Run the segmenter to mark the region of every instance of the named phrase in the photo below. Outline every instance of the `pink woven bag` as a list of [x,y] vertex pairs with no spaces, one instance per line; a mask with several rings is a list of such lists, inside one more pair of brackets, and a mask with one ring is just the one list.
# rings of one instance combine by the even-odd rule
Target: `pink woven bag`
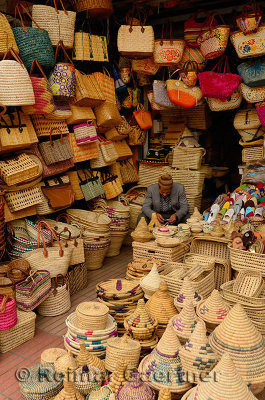
[[7,295],[0,295],[0,331],[7,330],[13,327],[17,322],[17,316],[16,301],[12,298]]
[[258,103],[254,106],[256,106],[256,110],[261,124],[263,126],[265,126],[265,100],[264,98],[263,102]]

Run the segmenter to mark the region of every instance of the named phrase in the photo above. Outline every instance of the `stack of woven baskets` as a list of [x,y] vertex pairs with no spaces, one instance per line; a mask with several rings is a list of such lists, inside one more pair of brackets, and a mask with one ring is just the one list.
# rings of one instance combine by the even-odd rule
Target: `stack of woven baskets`
[[130,338],[126,334],[121,337],[113,337],[108,340],[107,345],[106,353],[105,366],[107,370],[112,372],[116,369],[118,362],[123,361],[127,362],[127,367],[128,371],[137,369],[139,363],[141,347],[139,342]]
[[66,319],[67,332],[64,338],[65,347],[75,354],[77,355],[80,350],[80,338],[85,341],[86,348],[93,354],[99,356],[105,356],[106,344],[109,337],[117,335],[117,325],[114,319],[108,313],[108,307],[102,304],[95,302],[85,302],[78,305],[75,312],[69,315]]
[[96,287],[98,301],[105,305],[109,307],[110,313],[115,319],[118,325],[118,332],[123,333],[125,332],[123,323],[125,319],[131,311],[135,309],[137,305],[137,301],[142,298],[144,294],[138,282],[132,281],[125,279],[112,279],[99,283]]
[[124,205],[118,201],[108,201],[106,209],[107,216],[111,219],[110,230],[111,244],[109,248],[107,253],[107,257],[110,257],[119,255],[122,244],[127,234],[129,229],[129,225],[130,211],[129,207]]
[[139,258],[129,263],[127,269],[126,273],[126,277],[129,279],[140,279],[148,275],[155,263],[157,266],[157,268],[160,273],[163,270],[162,261],[151,258],[152,259],[144,258]]
[[67,212],[70,218],[71,223],[77,224],[81,231],[82,237],[84,241],[85,256],[85,260],[86,264],[88,270],[93,270],[101,268],[103,264],[104,259],[110,246],[110,226],[111,220],[107,216],[102,213],[82,210],[74,209],[68,209]]

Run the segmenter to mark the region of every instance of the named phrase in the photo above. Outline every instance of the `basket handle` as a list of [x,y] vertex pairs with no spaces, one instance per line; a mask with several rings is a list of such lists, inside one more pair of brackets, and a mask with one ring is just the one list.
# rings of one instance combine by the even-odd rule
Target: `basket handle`
[[33,71],[35,66],[38,68],[44,78],[47,79],[46,75],[43,70],[38,60],[37,59],[33,59],[32,64],[30,69],[30,73],[29,74],[31,75]]
[[[53,0],[54,7],[57,14],[59,14],[59,11],[57,5],[57,0]],[[65,14],[68,15],[68,13],[63,4],[62,0],[59,0],[60,3]],[[47,0],[46,3],[46,5],[50,3],[50,0]]]
[[70,225],[70,218],[68,214],[66,213],[63,213],[59,214],[56,218],[56,222],[59,222],[62,218],[66,218],[65,219],[68,225],[69,223]]
[[63,283],[63,287],[66,283],[66,288],[68,288],[67,282],[65,278],[62,274],[57,274],[59,275],[55,275],[57,276],[53,278],[53,293],[55,297],[57,295],[58,283],[58,279],[59,277],[62,278]]
[[108,76],[111,77],[110,73],[107,68],[103,66],[102,71],[103,69],[103,74]]
[[[25,272],[22,268],[18,266],[15,266],[10,268],[9,266],[7,273],[7,277],[12,281],[12,276],[8,275],[11,274],[13,270],[18,270],[23,274],[26,279],[28,276],[27,272]],[[28,274],[30,271],[30,267],[27,267]]]
[[60,128],[52,128],[50,131],[50,144],[53,145],[52,134],[53,131],[59,131],[60,133],[60,139],[62,143],[63,141],[63,134]]
[[57,61],[58,54],[60,50],[63,52],[64,56],[64,62],[67,63],[67,59],[71,65],[74,66],[72,59],[71,59],[66,51],[65,47],[62,41],[60,40],[57,45],[55,55],[55,64]]
[[262,12],[261,12],[259,4],[254,0],[252,0],[243,7],[241,15],[241,18],[244,20],[250,16],[248,15],[255,14],[255,17],[256,21],[262,16]]
[[2,298],[2,302],[0,308],[0,312],[3,313],[5,312],[6,308],[6,304],[8,300],[9,296],[8,295],[4,295],[3,300]]
[[18,12],[22,26],[23,31],[26,32],[28,31],[27,28],[24,23],[24,19],[21,13],[20,7],[21,8],[26,12],[26,13],[34,24],[35,24],[41,33],[43,33],[43,30],[37,23],[33,18],[31,14],[29,12],[24,5],[19,2],[18,2],[15,8],[15,27],[16,25],[16,16],[17,12]]
[[42,238],[44,250],[43,253],[44,257],[48,258],[48,252],[47,250],[45,241],[42,233],[41,232],[41,228],[43,224],[45,226],[51,231],[52,237],[53,235],[59,245],[59,256],[62,257],[63,257],[64,253],[62,246],[56,234],[48,222],[43,220],[39,222],[37,226],[38,232],[38,243],[37,248],[41,247],[40,246],[40,235]]
[[8,55],[12,55],[15,60],[19,63],[25,68],[26,68],[23,62],[16,52],[11,48],[10,48],[8,49],[7,49],[3,56],[2,60],[5,60],[6,59]]

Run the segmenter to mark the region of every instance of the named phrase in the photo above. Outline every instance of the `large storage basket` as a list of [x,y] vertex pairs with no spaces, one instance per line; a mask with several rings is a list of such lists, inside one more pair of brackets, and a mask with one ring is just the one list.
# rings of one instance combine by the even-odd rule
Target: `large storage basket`
[[201,195],[203,188],[205,176],[205,172],[203,171],[197,170],[199,171],[191,170],[182,170],[172,169],[168,172],[172,175],[173,181],[184,185],[186,195],[198,196]]
[[235,249],[230,245],[228,248],[230,252],[231,268],[237,270],[237,271],[244,270],[251,270],[260,271],[263,277],[265,277],[265,254],[251,253],[247,251]]
[[206,152],[205,149],[201,148],[194,148],[182,147],[176,146],[173,150],[173,159],[172,166],[173,168],[182,169],[192,169],[196,170],[200,169],[201,165],[202,159]]
[[[165,170],[165,169],[168,165],[168,163],[152,162],[139,161],[139,182],[138,180],[139,185],[149,186],[150,185],[158,182],[159,179]],[[170,168],[168,166],[168,172],[169,172]]]
[[264,150],[264,146],[252,146],[250,147],[245,147],[242,151],[242,160],[245,164],[246,163],[253,161],[260,160],[265,158]]
[[162,263],[175,262],[182,262],[185,254],[187,254],[189,250],[189,243],[183,243],[173,248],[164,248],[159,246],[153,241],[145,243],[135,242],[135,240],[132,244],[133,250],[133,259],[142,258],[154,258],[162,261]]
[[229,252],[228,245],[231,241],[227,239],[223,238],[216,238],[212,237],[208,236],[210,237],[195,237],[192,241],[191,245],[191,249],[190,249],[192,253],[201,254],[205,256],[209,256],[220,259],[224,259],[229,261],[230,257]]
[[85,263],[84,263],[76,265],[70,266],[66,275],[66,280],[67,278],[68,282],[70,293],[71,296],[76,293],[87,287],[88,283],[88,271]]
[[189,212],[191,215],[194,211],[195,207],[200,211],[201,207],[202,197],[202,195],[193,196],[185,194],[188,202],[189,208]]

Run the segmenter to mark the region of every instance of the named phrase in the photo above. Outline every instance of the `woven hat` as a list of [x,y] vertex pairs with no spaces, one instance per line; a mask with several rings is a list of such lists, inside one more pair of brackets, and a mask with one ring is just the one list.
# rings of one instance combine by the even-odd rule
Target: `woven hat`
[[75,382],[67,379],[64,379],[63,385],[64,383],[64,388],[61,390],[59,394],[58,393],[54,399],[55,400],[73,400],[71,399],[80,400],[84,400],[85,398],[75,387]]
[[173,181],[172,176],[168,174],[165,174],[160,177],[158,182],[159,188],[165,190],[169,190],[171,189],[173,185]]
[[167,324],[172,317],[178,313],[174,305],[174,301],[172,296],[168,292],[168,288],[166,282],[162,281],[159,286],[159,288],[151,297],[146,304],[147,309],[153,317],[157,319],[159,325],[163,324]]
[[140,284],[145,294],[145,298],[149,299],[156,291],[159,287],[160,281],[161,283],[161,278],[159,274],[158,269],[156,264],[154,264],[151,271],[146,276],[141,279]]
[[196,314],[194,309],[193,304],[190,300],[188,300],[180,313],[171,319],[173,327],[174,330],[181,341],[182,342],[186,342],[186,340],[190,338],[190,336],[194,329],[199,318]]
[[206,322],[207,330],[212,331],[218,325],[222,322],[227,315],[230,309],[229,304],[224,301],[220,294],[218,290],[214,289],[209,297],[205,300],[203,300],[198,304],[196,309],[198,316]]
[[186,276],[183,280],[183,284],[180,291],[179,295],[174,299],[174,303],[176,307],[180,309],[184,307],[184,306],[188,301],[192,301],[194,308],[198,303],[198,302],[202,300],[202,296],[201,296],[196,292],[194,288],[191,280],[187,277]]
[[132,382],[126,382],[123,387],[120,388],[116,396],[117,400],[154,400],[155,398],[155,392],[147,383],[143,383],[140,379],[139,374],[138,372],[134,372],[132,378]]
[[[164,387],[168,388],[171,392],[179,394],[184,393],[190,388],[190,384],[185,381],[184,373],[179,355],[180,343],[171,323],[169,322],[166,330],[154,350],[142,360],[138,369],[146,378],[149,385],[158,391]],[[157,379],[158,375],[160,379]]]
[[220,356],[225,352],[229,352],[237,370],[248,385],[250,385],[252,391],[259,391],[263,390],[265,382],[265,348],[264,339],[247,315],[243,308],[240,304],[236,304],[230,311],[227,316],[223,321],[214,331],[210,336],[209,343],[213,350]]
[[86,366],[93,366],[97,368],[102,371],[105,371],[105,365],[104,361],[99,358],[86,349],[85,342],[82,340],[80,340],[80,351],[76,358],[76,361],[80,367]]
[[228,353],[224,353],[220,361],[212,371],[205,382],[201,382],[194,388],[189,391],[181,400],[206,400],[210,399],[219,400],[255,400],[256,398],[251,392],[236,369],[235,366]]
[[144,299],[140,299],[135,310],[124,320],[124,327],[134,339],[147,339],[151,338],[154,334],[158,324],[157,320],[151,316],[145,305]]
[[210,347],[208,338],[206,335],[206,329],[204,321],[199,320],[196,325],[193,332],[188,340],[180,350],[179,354],[185,373],[188,373],[189,381],[192,383],[197,383],[204,379],[207,374],[213,369],[218,360],[218,356]]
[[119,388],[123,386],[126,382],[126,378],[125,376],[128,364],[126,360],[119,359],[116,365],[116,367],[110,378],[108,385],[116,395],[117,391],[118,393]]

